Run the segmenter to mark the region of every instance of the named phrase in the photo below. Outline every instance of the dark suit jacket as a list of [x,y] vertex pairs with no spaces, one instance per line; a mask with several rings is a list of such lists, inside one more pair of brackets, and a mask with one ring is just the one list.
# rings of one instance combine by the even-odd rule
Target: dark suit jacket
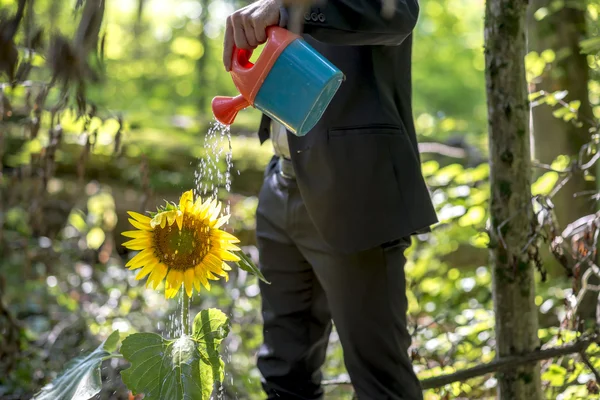
[[[341,70],[346,78],[318,124],[304,137],[298,137],[288,132],[292,161],[298,185],[309,214],[324,240],[335,250],[345,253],[365,250],[402,237],[428,230],[437,220],[430,196],[422,175],[411,105],[411,69],[412,31],[417,21],[419,8],[418,0],[394,0],[396,8],[391,20],[381,17],[381,0],[328,0],[324,6],[312,8],[305,16],[304,37],[306,41]],[[268,138],[268,117],[264,116],[259,133],[262,141]]]

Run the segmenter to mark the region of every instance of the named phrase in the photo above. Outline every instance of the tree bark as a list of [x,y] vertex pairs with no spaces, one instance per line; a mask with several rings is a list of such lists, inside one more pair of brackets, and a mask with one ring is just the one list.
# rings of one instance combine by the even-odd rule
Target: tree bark
[[[485,19],[485,48],[491,188],[490,207],[491,218],[490,239],[490,253],[493,272],[493,289],[497,348],[496,353],[498,358],[523,354],[534,350],[539,346],[537,309],[534,302],[535,292],[534,269],[527,252],[522,249],[527,247],[532,222],[531,191],[531,171],[529,125],[529,106],[527,97],[524,58],[526,50],[525,23],[527,0],[487,0]],[[542,399],[539,364],[516,368],[498,373],[498,395],[500,399],[517,399],[538,400]]]
[[[529,19],[529,50],[540,53],[548,49],[554,51],[556,59],[537,81],[532,83],[532,91],[543,90],[549,92],[564,90],[569,91],[565,101],[580,100],[579,116],[583,126],[579,127],[552,116],[553,108],[546,105],[533,108],[532,112],[533,120],[534,150],[535,158],[544,163],[551,163],[558,155],[565,154],[575,160],[581,147],[590,141],[589,122],[593,117],[588,91],[589,75],[589,68],[585,54],[582,54],[579,43],[587,34],[585,11],[580,8],[573,8],[568,5],[538,22],[533,18],[533,14],[542,7],[549,7],[552,0],[530,0]],[[574,176],[553,200],[560,225],[564,226],[589,213],[595,211],[588,197],[572,198],[575,193],[595,189],[594,183],[585,181],[582,176]]]
[[[541,162],[548,164],[562,154],[569,156],[572,160],[576,160],[581,147],[590,141],[590,122],[593,118],[593,113],[589,98],[588,86],[590,77],[590,70],[585,53],[581,53],[580,41],[587,36],[586,15],[583,7],[574,8],[567,3],[563,8],[539,21],[535,20],[534,13],[542,7],[550,7],[551,0],[531,0],[528,15],[529,34],[528,38],[530,51],[535,51],[540,54],[547,49],[554,51],[557,60],[544,71],[542,76],[531,83],[532,91],[541,91],[552,92],[560,90],[569,91],[565,101],[580,100],[581,104],[579,111],[579,118],[583,125],[579,127],[553,116],[554,108],[547,105],[535,106],[532,111],[534,146],[534,157]],[[596,189],[595,182],[584,180],[582,174],[575,174],[553,199],[559,225],[563,228],[577,219],[595,211],[595,203],[590,200],[590,196],[575,196],[576,194]],[[578,315],[585,319],[594,320],[598,292],[589,292],[578,308]],[[589,282],[597,285],[600,280],[596,279]],[[579,276],[585,271],[580,271]]]

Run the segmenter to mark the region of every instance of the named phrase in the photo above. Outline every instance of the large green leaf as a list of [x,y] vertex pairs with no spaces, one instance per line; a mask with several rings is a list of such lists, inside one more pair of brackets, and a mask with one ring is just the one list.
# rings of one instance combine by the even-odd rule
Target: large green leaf
[[197,342],[199,350],[206,365],[206,369],[202,369],[200,373],[208,373],[213,378],[215,383],[223,381],[224,373],[224,365],[217,348],[221,342],[229,333],[229,320],[226,315],[219,310],[215,309],[207,309],[198,313],[194,319],[193,326],[193,339]]
[[39,393],[35,395],[34,400],[87,400],[97,395],[100,391],[102,386],[100,369],[101,363],[105,358],[110,357],[110,353],[115,351],[120,338],[118,330],[111,333],[109,337],[89,355],[76,358],[71,361],[66,367],[63,373],[57,377],[54,381],[44,387]]
[[143,393],[145,400],[209,400],[215,384],[223,380],[223,364],[217,348],[229,331],[229,320],[219,309],[202,310],[195,318],[192,336],[183,336],[175,340],[167,340],[155,333],[139,333],[130,335],[125,339],[121,348],[121,354],[131,363],[131,367],[121,372],[122,378],[126,386],[136,394]]

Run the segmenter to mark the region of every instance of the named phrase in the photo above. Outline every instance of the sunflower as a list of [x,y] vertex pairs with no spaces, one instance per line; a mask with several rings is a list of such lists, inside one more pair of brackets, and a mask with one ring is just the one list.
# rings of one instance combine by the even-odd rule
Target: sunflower
[[233,253],[241,250],[233,243],[240,243],[236,237],[220,229],[229,219],[229,215],[219,216],[222,206],[214,199],[209,199],[203,202],[199,196],[195,202],[191,190],[182,194],[178,205],[168,203],[150,217],[134,212],[129,212],[129,221],[137,230],[123,232],[123,235],[132,239],[123,244],[127,249],[141,251],[125,265],[132,270],[142,268],[135,277],[138,281],[149,275],[146,286],[157,287],[166,277],[165,294],[168,299],[174,297],[183,285],[188,296],[191,297],[194,287],[200,292],[200,284],[210,291],[210,280],[216,280],[222,277],[228,279],[227,271],[231,270],[226,261],[238,262],[240,258]]

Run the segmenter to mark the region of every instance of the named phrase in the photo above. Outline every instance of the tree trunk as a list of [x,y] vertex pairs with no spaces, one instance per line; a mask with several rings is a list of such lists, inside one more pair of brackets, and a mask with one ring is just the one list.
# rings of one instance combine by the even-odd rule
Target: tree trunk
[[[540,346],[537,334],[538,322],[537,309],[534,302],[535,292],[534,269],[527,252],[522,250],[527,246],[532,222],[530,141],[528,132],[529,120],[529,106],[527,98],[524,59],[526,49],[525,24],[527,0],[487,0],[485,20],[485,45],[487,100],[488,105],[491,196],[490,205],[491,221],[490,236],[491,260],[493,271],[493,290],[496,324],[497,357],[505,357],[530,352]],[[500,399],[513,400],[517,399],[538,400],[542,398],[539,365],[536,364],[498,373],[498,395]]]
[[[533,120],[534,154],[536,159],[543,163],[550,163],[558,156],[562,154],[569,156],[572,160],[576,160],[581,147],[591,140],[589,129],[593,114],[589,98],[588,87],[590,72],[585,53],[581,54],[579,42],[587,35],[586,19],[584,8],[572,8],[568,4],[555,13],[537,22],[533,17],[534,13],[542,7],[550,7],[551,0],[531,0],[528,18],[529,34],[529,49],[538,53],[551,49],[556,55],[556,62],[546,69],[541,77],[532,83],[532,91],[540,91],[553,92],[559,90],[569,91],[565,101],[580,100],[579,117],[584,126],[578,127],[553,116],[553,107],[543,105],[533,108],[532,113]],[[575,174],[553,199],[559,225],[563,228],[583,216],[595,212],[595,203],[587,196],[573,197],[578,193],[595,190],[595,182],[585,181],[581,174]],[[583,299],[578,308],[578,315],[588,320],[594,320],[598,292],[590,292]],[[598,279],[589,281],[593,284],[599,284]],[[580,271],[579,276],[585,271]]]
[[[551,163],[558,155],[565,154],[575,160],[581,147],[590,141],[589,122],[593,116],[588,94],[589,68],[585,54],[581,54],[580,42],[587,34],[585,11],[565,5],[562,9],[540,21],[534,19],[533,14],[542,7],[549,7],[552,0],[530,0],[529,21],[529,42],[530,50],[540,53],[548,49],[556,53],[556,60],[533,85],[532,91],[544,90],[550,92],[561,90],[569,91],[565,101],[580,100],[581,104],[579,114],[583,126],[579,127],[552,116],[553,108],[546,105],[535,107],[532,111],[533,118],[534,150],[536,159],[544,163]],[[553,200],[559,222],[564,227],[580,217],[595,211],[593,203],[585,196],[573,198],[574,193],[595,189],[594,183],[585,181],[582,176],[574,176]]]

